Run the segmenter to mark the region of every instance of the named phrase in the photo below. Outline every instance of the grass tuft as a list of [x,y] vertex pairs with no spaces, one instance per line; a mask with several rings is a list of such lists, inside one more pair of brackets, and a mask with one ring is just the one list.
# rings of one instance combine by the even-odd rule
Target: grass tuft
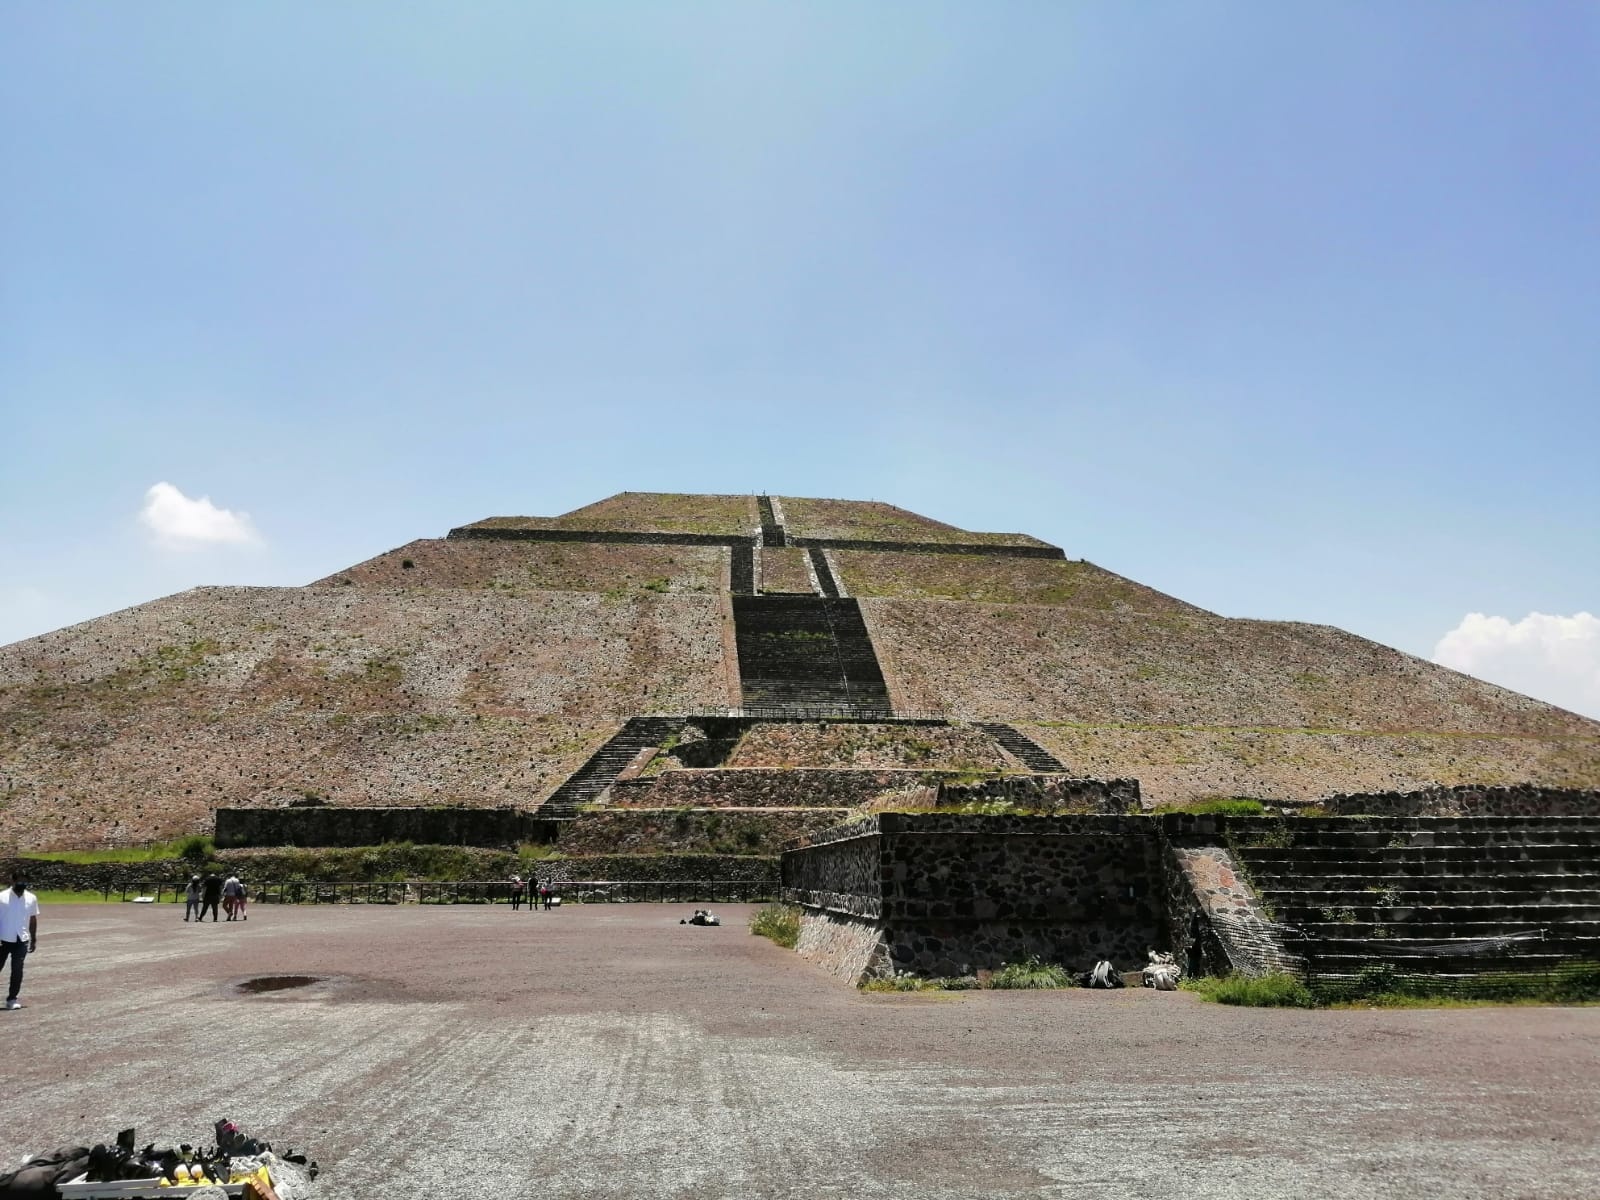
[[1179,986],[1213,1002],[1233,1006],[1310,1008],[1316,1006],[1315,998],[1302,981],[1292,975],[1279,973],[1258,977],[1234,975],[1186,980]]
[[1076,982],[1071,973],[1061,966],[1042,962],[1036,955],[1020,963],[1005,964],[993,974],[989,981],[989,987],[997,989],[1053,989],[1075,987]]
[[750,930],[752,934],[768,938],[781,947],[792,949],[796,946],[799,938],[801,910],[796,906],[781,904],[770,904],[760,909],[751,917]]

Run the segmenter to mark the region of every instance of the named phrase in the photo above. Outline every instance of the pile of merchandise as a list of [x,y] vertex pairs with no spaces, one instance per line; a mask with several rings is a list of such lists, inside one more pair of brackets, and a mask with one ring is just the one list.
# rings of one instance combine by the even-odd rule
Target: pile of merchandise
[[232,1122],[225,1119],[215,1123],[216,1145],[202,1148],[153,1142],[136,1151],[134,1129],[122,1130],[114,1144],[62,1147],[48,1154],[32,1156],[15,1171],[0,1174],[0,1200],[44,1200],[48,1198],[99,1200],[170,1197],[174,1188],[195,1200],[219,1200],[223,1197],[238,1197],[244,1200],[311,1200],[318,1164],[291,1150],[276,1155],[269,1143],[246,1135]]

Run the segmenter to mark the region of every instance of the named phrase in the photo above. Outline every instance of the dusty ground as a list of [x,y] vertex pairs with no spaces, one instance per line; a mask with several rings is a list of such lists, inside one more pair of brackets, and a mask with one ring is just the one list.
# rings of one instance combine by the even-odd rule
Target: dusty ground
[[[83,906],[46,909],[20,1012],[0,1013],[0,1060],[10,1114],[0,1125],[0,1164],[68,1140],[98,1141],[129,1125],[197,1136],[222,1114],[322,1160],[324,1196],[805,1197],[1054,1195],[1080,1197],[1582,1197],[1600,1194],[1600,1008],[1312,1013],[1218,1009],[1183,994],[1074,992],[869,996],[842,987],[742,927],[748,910],[728,908],[720,931],[676,925],[677,907],[597,906],[530,915],[505,909],[256,909],[248,924],[184,926],[173,909]],[[307,990],[238,998],[231,986],[250,975],[324,973],[330,981]]]

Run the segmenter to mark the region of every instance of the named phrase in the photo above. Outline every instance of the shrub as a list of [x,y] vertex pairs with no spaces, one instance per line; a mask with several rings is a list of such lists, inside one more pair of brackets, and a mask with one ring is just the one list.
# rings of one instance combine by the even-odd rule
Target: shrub
[[794,949],[799,939],[801,910],[796,906],[780,904],[770,904],[757,911],[750,920],[751,934],[766,937],[781,947]]
[[205,836],[192,836],[181,840],[179,847],[179,857],[186,861],[194,863],[203,863],[212,857],[214,853],[214,846],[212,838]]
[[1198,801],[1162,811],[1199,815],[1255,816],[1264,815],[1265,807],[1260,800],[1241,797],[1216,797]]
[[878,993],[900,993],[939,990],[940,981],[902,973],[887,977],[870,979],[863,983],[860,990]]
[[999,989],[1055,989],[1075,986],[1076,981],[1066,969],[1057,965],[1042,962],[1036,955],[1020,963],[1004,965],[991,976],[989,987]]
[[1217,978],[1202,978],[1183,982],[1181,986],[1209,1001],[1233,1006],[1312,1008],[1316,1003],[1312,994],[1301,980],[1291,974],[1279,973],[1258,977],[1233,975]]

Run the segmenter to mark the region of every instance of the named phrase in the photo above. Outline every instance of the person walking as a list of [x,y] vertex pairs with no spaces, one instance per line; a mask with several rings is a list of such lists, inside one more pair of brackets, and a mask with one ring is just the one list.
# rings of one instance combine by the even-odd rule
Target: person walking
[[224,907],[227,913],[227,920],[231,922],[237,919],[242,915],[240,910],[239,901],[242,885],[236,874],[230,874],[223,886],[222,893]]
[[209,908],[214,924],[218,919],[218,906],[221,900],[223,884],[214,871],[205,876],[202,892],[202,902],[199,919],[202,923],[206,912]]
[[520,875],[513,874],[510,878],[509,891],[511,906],[513,911],[519,911],[523,899],[524,885]]
[[193,916],[197,924],[201,908],[201,876],[193,873],[185,890],[185,923],[189,922]]
[[22,1004],[19,998],[26,956],[38,950],[38,902],[36,896],[27,889],[25,876],[19,868],[13,871],[11,888],[0,894],[0,968],[9,961],[10,968],[8,992],[4,1005],[5,1010],[21,1009]]

